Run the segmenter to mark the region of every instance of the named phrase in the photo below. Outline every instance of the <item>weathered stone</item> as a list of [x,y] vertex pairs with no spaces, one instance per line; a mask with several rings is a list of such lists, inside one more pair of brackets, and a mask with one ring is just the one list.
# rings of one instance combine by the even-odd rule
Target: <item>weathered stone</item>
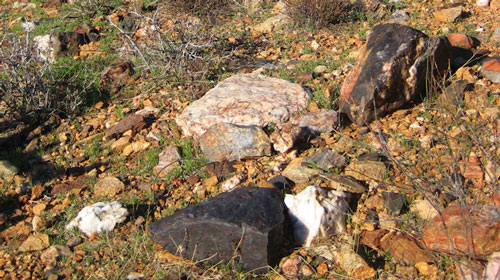
[[482,276],[484,267],[479,263],[473,260],[460,260],[456,262],[455,263],[455,272],[454,279],[461,280],[476,280],[478,279],[487,280],[480,277]]
[[290,123],[287,123],[283,125],[278,125],[270,136],[270,140],[273,144],[273,147],[277,152],[284,153],[292,149],[297,140],[301,138],[302,134],[301,128],[297,126]]
[[221,123],[213,126],[203,134],[199,140],[201,149],[208,161],[233,161],[252,157],[267,156],[271,155],[271,144],[269,138],[261,128],[257,126],[242,126],[225,123]]
[[491,81],[495,83],[500,83],[500,58],[493,58],[485,61],[482,65],[481,71],[482,75]]
[[307,113],[304,115],[297,115],[291,118],[290,122],[294,125],[300,127],[305,134],[303,136],[317,135],[330,132],[338,128],[339,124],[339,119],[338,114],[336,111],[324,109],[321,109],[316,111]]
[[58,245],[52,245],[42,253],[40,257],[43,264],[50,264],[54,262],[57,258],[61,256],[66,257],[70,257],[72,254],[71,250],[66,246]]
[[371,181],[382,182],[384,179],[386,167],[383,162],[367,160],[363,160],[357,161],[352,162],[347,166],[345,171],[345,175],[354,177],[356,179],[362,181],[369,182]]
[[134,132],[140,131],[142,129],[147,126],[147,122],[146,118],[142,115],[136,114],[131,114],[109,129],[106,133],[106,137],[109,138],[116,138],[120,136],[125,132],[129,130],[131,130]]
[[287,23],[290,22],[290,17],[282,13],[280,13],[267,19],[263,22],[256,26],[254,28],[255,31],[263,33],[267,33],[271,32],[278,27]]
[[454,22],[462,15],[464,7],[462,6],[457,6],[453,7],[445,8],[438,10],[440,11],[433,12],[435,17],[438,21],[451,23]]
[[352,177],[350,176],[331,174],[325,173],[320,175],[321,178],[326,179],[329,181],[329,186],[334,189],[339,190],[343,190],[352,193],[363,193],[366,191],[366,187],[358,181]]
[[[440,252],[464,254],[480,256],[484,256],[500,250],[500,215],[497,207],[493,206],[477,206],[471,207],[470,212],[456,205],[453,205],[446,208],[441,215],[436,216],[423,227],[422,232],[423,240],[428,248]],[[442,225],[446,223],[446,228]]]
[[342,86],[340,97],[340,107],[342,112],[346,113],[353,122],[363,125],[379,117],[396,110],[410,101],[421,98],[420,94],[424,92],[430,64],[435,65],[435,71],[447,69],[451,46],[446,38],[430,38],[421,32],[412,28],[396,24],[385,24],[374,27],[358,63],[348,76]]
[[134,73],[133,64],[127,61],[118,60],[113,62],[101,72],[101,76],[100,85],[104,87],[115,86],[120,86],[125,85],[127,81]]
[[401,232],[395,233],[390,233],[385,236],[380,240],[380,244],[382,251],[389,251],[390,255],[393,257],[396,262],[409,265],[414,265],[419,262],[432,262],[432,258],[421,248],[417,244],[415,240],[406,234]]
[[0,177],[7,176],[13,176],[18,173],[18,168],[13,165],[9,162],[5,160],[0,160]]
[[382,192],[382,197],[386,208],[388,213],[392,215],[399,215],[401,210],[404,205],[406,198],[404,194],[397,193],[391,192]]
[[109,197],[112,197],[121,192],[125,189],[125,187],[124,183],[119,180],[118,178],[112,176],[108,176],[98,180],[98,181],[94,186],[94,193],[97,195],[101,195]]
[[23,242],[19,248],[20,252],[39,251],[49,247],[50,243],[49,242],[49,236],[46,234],[38,233],[34,233],[36,234],[31,235]]
[[424,220],[429,220],[433,218],[437,215],[438,215],[438,212],[433,206],[427,199],[422,199],[413,201],[410,211],[417,213],[418,217]]
[[491,0],[490,3],[490,7],[492,10],[496,10],[500,9],[500,0]]
[[180,166],[179,162],[181,159],[178,148],[175,146],[170,146],[166,147],[159,155],[159,160],[158,165],[155,166],[153,170],[155,174],[156,174],[161,177],[166,175],[172,170]]
[[279,267],[282,273],[287,277],[293,278],[298,276],[300,271],[300,266],[302,263],[302,259],[300,255],[296,254],[283,258],[280,262]]
[[282,175],[291,180],[297,184],[309,184],[310,179],[320,174],[321,172],[320,170],[306,167],[302,163],[303,158],[294,158],[289,164],[282,173]]
[[270,78],[257,74],[238,74],[221,82],[214,88],[209,91],[201,98],[189,105],[175,120],[185,136],[200,137],[203,133],[215,124],[226,123],[248,126],[254,125],[262,127],[272,123],[282,123],[288,120],[292,114],[305,109],[311,97],[300,85],[276,78]]
[[111,149],[114,151],[122,151],[125,147],[129,145],[130,139],[130,137],[126,136],[124,136],[115,141],[111,144]]
[[172,253],[194,261],[206,260],[210,263],[226,262],[233,260],[241,264],[244,269],[254,269],[263,268],[268,265],[275,265],[279,261],[283,242],[284,207],[282,198],[276,189],[270,188],[246,187],[248,188],[237,188],[230,192],[226,192],[201,203],[179,210],[171,216],[151,224],[148,229],[148,235],[154,242],[158,243]]
[[39,58],[45,61],[52,62],[56,59],[56,54],[60,52],[60,43],[57,36],[52,35],[48,34],[46,35],[41,35],[33,37],[34,44],[36,48],[36,53]]
[[332,150],[328,149],[320,149],[307,157],[303,159],[303,163],[307,165],[312,165],[319,168],[323,170],[328,170],[335,167],[342,168],[345,164],[345,158],[336,152]]
[[363,231],[361,235],[360,243],[371,248],[371,249],[379,251],[381,250],[381,240],[388,232],[387,230],[381,229],[377,229],[379,230],[369,231]]
[[419,262],[415,264],[415,267],[421,275],[429,277],[434,275],[437,273],[437,269],[436,266],[428,264],[427,262]]
[[462,103],[464,99],[465,95],[465,89],[467,88],[468,82],[464,80],[458,80],[449,85],[439,97],[437,102],[444,108],[449,111],[453,112],[457,110]]
[[410,17],[406,11],[402,10],[396,10],[391,16],[391,22],[402,24],[403,24],[410,20]]
[[339,251],[334,252],[335,256],[335,261],[342,269],[346,271],[348,275],[357,279],[368,279],[373,277],[376,275],[376,271],[368,265],[364,259],[353,250],[349,244],[343,244]]

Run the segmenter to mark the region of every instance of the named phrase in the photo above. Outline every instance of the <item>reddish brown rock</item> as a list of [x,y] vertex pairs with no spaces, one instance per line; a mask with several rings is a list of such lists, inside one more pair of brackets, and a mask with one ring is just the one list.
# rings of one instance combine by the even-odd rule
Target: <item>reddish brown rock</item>
[[473,43],[472,39],[468,36],[464,34],[458,33],[451,33],[447,35],[447,37],[450,43],[453,47],[457,47],[467,49],[472,49],[473,47]]
[[375,27],[372,32],[358,63],[349,75],[342,86],[340,97],[340,108],[342,112],[348,115],[351,120],[359,125],[363,125],[396,110],[411,101],[420,98],[425,89],[427,78],[428,80],[429,65],[436,65],[435,71],[447,69],[451,46],[446,38],[430,38],[421,32],[406,26],[395,24],[383,24]]
[[498,208],[494,206],[471,206],[471,211],[469,212],[457,205],[453,205],[446,208],[442,213],[442,219],[440,215],[435,217],[424,226],[422,233],[425,244],[429,249],[441,252],[461,254],[473,254],[476,256],[485,256],[500,250],[500,213]]
[[125,132],[129,130],[131,130],[135,132],[139,131],[145,127],[147,126],[147,124],[146,117],[142,115],[136,114],[132,114],[125,118],[115,125],[109,129],[106,133],[106,137],[109,138],[116,138],[120,136]]
[[431,262],[433,261],[429,254],[419,247],[415,239],[401,232],[391,233],[384,236],[380,242],[381,247],[383,251],[389,251],[390,255],[393,257],[396,262],[409,265],[414,265],[420,262]]
[[377,250],[381,250],[381,239],[386,235],[388,231],[383,229],[377,229],[379,230],[369,231],[363,231],[361,235],[361,241],[360,239],[361,244],[362,244],[371,248],[372,249]]

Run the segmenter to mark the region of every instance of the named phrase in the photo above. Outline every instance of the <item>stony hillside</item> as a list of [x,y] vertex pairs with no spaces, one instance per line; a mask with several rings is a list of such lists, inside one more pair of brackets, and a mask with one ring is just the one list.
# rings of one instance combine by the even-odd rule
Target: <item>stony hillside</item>
[[500,279],[500,44],[500,0],[415,1],[267,0],[164,1],[80,0],[20,1],[4,0],[0,7],[0,196],[0,279]]

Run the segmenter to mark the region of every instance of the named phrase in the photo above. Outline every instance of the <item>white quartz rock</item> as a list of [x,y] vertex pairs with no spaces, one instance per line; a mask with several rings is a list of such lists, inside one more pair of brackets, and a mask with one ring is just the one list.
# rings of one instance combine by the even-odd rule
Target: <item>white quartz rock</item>
[[315,237],[319,232],[324,236],[332,235],[344,232],[346,230],[345,223],[345,219],[348,208],[348,200],[351,194],[341,191],[328,190],[323,188],[313,186],[309,186],[300,193],[296,195],[286,195],[284,200],[288,210],[293,225],[294,235],[296,241],[309,247]]
[[128,214],[127,209],[123,208],[119,201],[114,201],[112,202],[99,202],[83,208],[78,214],[66,227],[67,230],[77,227],[81,231],[89,237],[100,232],[111,232],[117,224],[123,222]]
[[483,280],[500,280],[500,252],[496,252],[489,256],[489,261],[483,275]]

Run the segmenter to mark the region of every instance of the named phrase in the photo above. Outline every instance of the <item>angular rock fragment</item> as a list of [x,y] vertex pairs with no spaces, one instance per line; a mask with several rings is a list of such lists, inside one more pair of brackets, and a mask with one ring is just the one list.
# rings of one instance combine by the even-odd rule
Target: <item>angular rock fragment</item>
[[434,14],[435,17],[438,21],[451,23],[454,22],[462,15],[464,7],[460,5],[452,7],[447,7],[443,8],[438,11],[437,10]]
[[247,126],[253,125],[262,127],[272,123],[282,123],[288,120],[292,114],[305,109],[311,97],[300,85],[276,78],[270,78],[257,74],[238,74],[221,82],[214,88],[209,91],[201,98],[190,105],[176,118],[176,122],[185,136],[198,138],[215,124],[226,123]]
[[[441,215],[436,216],[423,227],[422,232],[423,239],[427,247],[432,250],[455,254],[462,254],[480,256],[485,256],[495,252],[500,251],[500,213],[496,206],[486,206],[482,205],[476,206],[470,206],[470,212],[458,205],[453,205],[446,208]],[[446,228],[442,225],[446,224]]]
[[376,271],[368,265],[364,259],[353,250],[349,244],[343,244],[339,250],[334,252],[335,261],[342,269],[346,271],[348,275],[357,279],[368,279],[373,277],[376,275]]
[[175,146],[170,146],[166,147],[159,155],[159,160],[158,165],[156,165],[153,169],[154,173],[159,176],[161,177],[166,175],[172,170],[176,168],[180,165],[179,162],[181,159],[178,148]]
[[314,165],[323,170],[328,170],[335,167],[343,167],[345,164],[345,158],[339,154],[332,150],[328,149],[320,149],[307,157],[303,159],[303,163],[310,164]]
[[500,279],[500,252],[496,252],[492,254],[491,254],[488,259],[488,263],[485,270],[484,271],[483,279],[488,280],[496,280]]
[[384,201],[384,204],[386,208],[388,213],[392,215],[399,215],[401,210],[404,205],[405,201],[406,203],[406,198],[403,194],[391,192],[382,192],[382,197]]
[[345,175],[354,177],[355,179],[368,182],[373,181],[378,182],[382,182],[384,179],[386,167],[383,162],[368,160],[361,160],[359,161],[355,161],[350,163],[346,168]]
[[239,126],[226,123],[222,123],[213,126],[203,134],[199,140],[201,149],[205,156],[210,161],[232,161],[246,158],[262,156],[269,156],[271,153],[271,144],[269,138],[261,128],[257,126]]
[[410,265],[414,265],[419,262],[432,262],[432,258],[423,249],[419,247],[417,243],[413,238],[402,232],[396,233],[390,233],[383,237],[380,241],[380,248],[384,251],[389,251],[390,255],[393,257],[396,262]]
[[118,87],[124,85],[127,81],[134,73],[133,64],[127,61],[118,60],[113,62],[101,72],[101,78],[100,83],[101,87],[118,86]]
[[108,176],[98,180],[98,181],[94,186],[94,193],[99,196],[102,195],[110,197],[112,197],[121,192],[125,189],[125,184],[122,182],[117,178],[113,176]]
[[341,111],[347,114],[352,121],[360,125],[364,125],[379,117],[396,110],[411,101],[420,98],[425,89],[429,71],[429,65],[433,65],[435,70],[442,70],[447,69],[450,50],[451,46],[446,38],[430,38],[418,30],[397,24],[384,24],[374,27],[358,63],[348,76],[342,86],[340,97],[340,105]]
[[0,175],[1,177],[6,176],[12,176],[18,173],[18,168],[13,165],[8,161],[4,160],[0,160]]
[[288,165],[282,173],[282,175],[291,180],[295,183],[304,185],[309,183],[311,178],[315,177],[322,173],[322,171],[318,169],[314,169],[303,165],[303,158],[294,158]]
[[39,251],[49,247],[50,243],[49,240],[49,236],[46,234],[38,233],[34,233],[36,234],[31,235],[23,242],[19,248],[20,252]]
[[345,220],[348,208],[348,201],[350,197],[349,193],[341,191],[335,191],[313,186],[309,186],[300,193],[296,195],[292,195],[286,194],[285,201],[294,229],[294,234],[296,242],[309,247],[316,235],[320,233],[324,236],[333,235],[346,231]]
[[179,210],[171,216],[151,224],[148,229],[148,234],[151,239],[172,253],[196,261],[205,260],[210,263],[228,262],[234,260],[248,270],[263,268],[268,265],[275,265],[279,261],[283,244],[284,226],[284,210],[283,199],[276,189],[270,188],[246,187],[248,188],[237,188],[230,192],[226,192],[201,203]]
[[125,132],[129,130],[131,130],[134,132],[140,131],[142,129],[147,126],[147,119],[145,116],[136,114],[132,114],[123,119],[112,127],[106,132],[106,138],[116,138],[120,136]]

